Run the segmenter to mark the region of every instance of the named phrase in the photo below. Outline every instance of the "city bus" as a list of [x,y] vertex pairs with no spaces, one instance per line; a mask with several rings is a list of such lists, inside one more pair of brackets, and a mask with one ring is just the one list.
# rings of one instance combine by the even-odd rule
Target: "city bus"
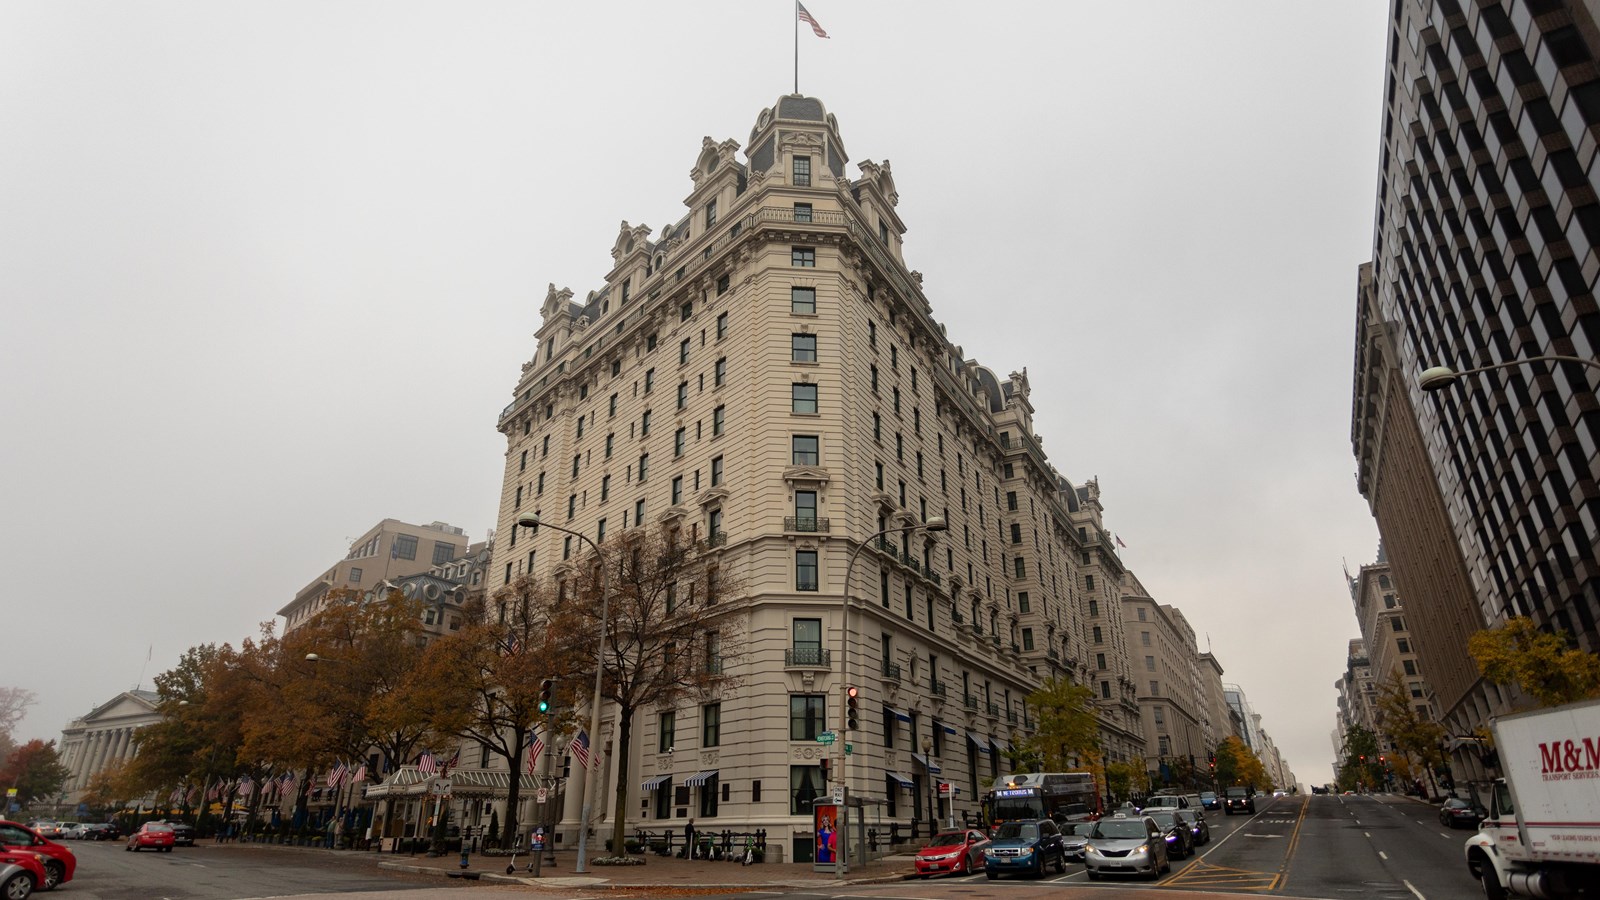
[[984,819],[991,827],[1004,821],[1026,819],[1053,818],[1060,816],[1098,816],[1102,811],[1095,776],[1090,772],[1068,772],[1064,773],[1022,773],[996,778],[991,788],[984,793],[981,802]]

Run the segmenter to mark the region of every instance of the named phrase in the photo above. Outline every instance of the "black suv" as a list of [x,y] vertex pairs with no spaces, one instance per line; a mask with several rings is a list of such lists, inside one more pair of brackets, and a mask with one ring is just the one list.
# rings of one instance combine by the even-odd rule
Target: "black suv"
[[1231,815],[1237,812],[1247,812],[1253,815],[1256,811],[1252,791],[1245,787],[1228,787],[1225,792],[1225,814]]

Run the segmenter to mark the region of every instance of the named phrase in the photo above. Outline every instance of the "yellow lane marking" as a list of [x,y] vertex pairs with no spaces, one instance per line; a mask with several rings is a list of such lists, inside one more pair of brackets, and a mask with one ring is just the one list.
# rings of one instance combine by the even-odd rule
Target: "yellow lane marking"
[[1283,863],[1279,871],[1285,885],[1287,884],[1288,875],[1298,843],[1309,806],[1309,797],[1303,797],[1301,807],[1292,831]]
[[1280,876],[1273,873],[1227,867],[1210,864],[1201,859],[1197,860],[1160,882],[1160,886],[1207,886],[1211,887],[1224,886],[1237,889],[1270,891],[1275,889],[1279,883]]

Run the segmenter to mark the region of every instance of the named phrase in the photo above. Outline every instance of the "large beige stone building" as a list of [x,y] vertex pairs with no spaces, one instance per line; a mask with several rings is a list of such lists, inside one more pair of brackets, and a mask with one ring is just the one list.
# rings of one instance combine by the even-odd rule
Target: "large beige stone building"
[[102,772],[124,765],[137,754],[140,729],[160,721],[159,696],[153,691],[134,689],[121,693],[72,722],[63,730],[58,753],[69,774],[62,788],[66,804],[75,805],[81,802],[94,777]]
[[[785,859],[812,858],[808,802],[838,780],[843,744],[850,742],[849,785],[884,831],[973,812],[985,783],[1009,768],[1001,754],[1028,733],[1035,719],[1024,698],[1054,673],[1097,686],[1110,719],[1112,755],[1140,754],[1135,688],[1115,647],[1098,663],[1087,622],[1102,621],[1101,643],[1111,640],[1121,568],[1101,521],[1097,488],[1071,484],[1052,467],[1033,428],[1031,391],[1025,369],[1003,378],[967,357],[935,319],[920,274],[910,269],[890,164],[862,161],[851,179],[839,124],[817,99],[790,94],[762,112],[744,144],[707,138],[693,160],[686,216],[658,231],[624,222],[615,237],[606,283],[582,296],[550,286],[535,348],[498,423],[508,442],[491,592],[526,572],[542,578],[580,550],[552,528],[530,533],[513,525],[524,512],[603,541],[640,526],[669,526],[709,542],[752,599],[747,650],[733,666],[736,685],[706,704],[645,712],[634,723],[632,824],[679,827],[692,814],[701,829],[766,828]],[[816,736],[838,728],[846,681],[862,690],[863,726],[828,749]],[[851,554],[874,533],[939,516],[949,523],[945,533],[913,533],[870,545],[844,582]],[[614,796],[610,710],[597,742],[607,763],[602,799]],[[857,599],[849,635],[840,628],[845,593]],[[576,825],[572,800],[558,838],[570,846]],[[934,780],[952,785],[953,797],[935,801]]]
[[1129,574],[1121,602],[1126,638],[1125,650],[1136,685],[1153,783],[1176,785],[1185,766],[1193,766],[1195,773],[1207,771],[1207,761],[1216,744],[1208,742],[1209,723],[1208,693],[1203,682],[1194,631],[1181,611],[1174,606],[1161,604],[1150,597],[1140,582]]

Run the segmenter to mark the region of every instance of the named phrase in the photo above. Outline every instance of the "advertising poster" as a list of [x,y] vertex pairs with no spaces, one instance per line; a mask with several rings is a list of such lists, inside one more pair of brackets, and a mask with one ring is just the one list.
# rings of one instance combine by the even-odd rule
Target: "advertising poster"
[[815,845],[815,863],[834,863],[837,859],[836,855],[839,837],[837,833],[837,806],[830,804],[815,804],[813,808]]

